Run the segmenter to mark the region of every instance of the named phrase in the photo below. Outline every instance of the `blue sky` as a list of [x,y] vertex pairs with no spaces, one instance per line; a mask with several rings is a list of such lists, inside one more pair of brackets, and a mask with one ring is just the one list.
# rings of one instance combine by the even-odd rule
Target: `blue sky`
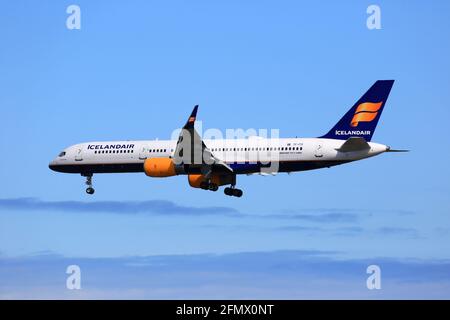
[[[3,4],[0,14],[0,111],[1,188],[0,197],[0,297],[40,297],[41,287],[47,287],[46,297],[72,297],[57,285],[55,270],[64,263],[86,264],[83,297],[116,297],[155,298],[154,287],[148,281],[141,285],[123,275],[115,282],[87,282],[110,266],[112,271],[131,260],[177,257],[196,260],[206,274],[213,257],[233,258],[228,266],[211,273],[236,274],[237,279],[246,279],[245,263],[254,252],[268,256],[268,267],[258,271],[273,284],[248,286],[248,297],[278,297],[330,297],[367,297],[365,286],[365,262],[382,264],[387,258],[396,276],[386,279],[384,288],[373,297],[450,297],[450,275],[444,272],[433,278],[435,264],[445,270],[450,258],[449,142],[447,126],[450,78],[449,9],[448,1],[421,2],[377,1],[382,13],[382,30],[368,30],[366,8],[373,2],[228,1],[224,2],[76,1],[81,9],[81,30],[68,30],[65,25],[69,1],[16,1]],[[396,81],[372,141],[413,150],[407,154],[388,154],[340,167],[273,177],[238,177],[238,183],[245,195],[240,199],[189,188],[186,177],[151,179],[142,174],[94,175],[95,197],[86,196],[82,177],[50,172],[47,164],[64,147],[82,141],[169,138],[173,130],[182,125],[195,103],[200,105],[198,117],[206,128],[279,129],[281,137],[316,137],[325,133],[378,78]],[[219,277],[204,291],[193,283],[184,283],[181,292],[161,282],[156,286],[163,297],[188,298],[222,290],[227,277]],[[307,291],[282,284],[306,275],[291,258],[300,255],[305,266],[316,261],[304,252],[318,252],[331,262],[312,274]],[[226,297],[242,297],[237,280],[227,285]],[[25,284],[21,279],[37,265],[45,271]],[[402,268],[413,260],[423,265],[410,277]],[[282,276],[271,264],[280,261],[294,272]],[[183,263],[169,271],[177,278],[183,279]],[[342,290],[356,288],[351,295],[344,296]],[[140,268],[143,278],[153,271]],[[333,291],[324,282],[336,284]]]

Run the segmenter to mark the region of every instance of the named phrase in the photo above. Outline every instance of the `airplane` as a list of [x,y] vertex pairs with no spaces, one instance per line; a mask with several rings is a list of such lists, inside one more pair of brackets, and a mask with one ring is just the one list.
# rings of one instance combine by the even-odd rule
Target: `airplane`
[[288,173],[330,167],[368,158],[387,152],[405,152],[409,150],[394,150],[386,145],[370,142],[395,80],[378,80],[372,86],[347,112],[328,133],[317,138],[278,138],[248,137],[244,139],[216,139],[202,140],[194,126],[197,115],[198,105],[195,106],[177,140],[121,141],[89,142],[73,145],[66,148],[48,165],[50,169],[59,172],[80,174],[86,178],[86,193],[92,195],[94,191],[92,180],[93,174],[104,173],[144,173],[150,177],[160,178],[181,175],[187,175],[189,186],[215,192],[222,186],[227,186],[224,190],[225,195],[239,197],[243,196],[243,190],[236,188],[236,176],[240,175]]

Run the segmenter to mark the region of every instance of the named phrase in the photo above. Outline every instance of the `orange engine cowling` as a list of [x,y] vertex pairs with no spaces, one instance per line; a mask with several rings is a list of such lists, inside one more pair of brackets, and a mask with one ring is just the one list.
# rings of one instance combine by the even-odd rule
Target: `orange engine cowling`
[[[194,188],[201,188],[200,184],[204,181],[205,181],[205,177],[203,175],[199,174],[189,174],[188,177],[189,185]],[[231,183],[223,176],[223,177],[219,175],[212,175],[211,179],[211,183],[218,185],[216,186],[220,186]]]
[[147,158],[144,163],[144,171],[147,176],[154,177],[167,177],[176,175],[175,166],[172,159],[168,158]]

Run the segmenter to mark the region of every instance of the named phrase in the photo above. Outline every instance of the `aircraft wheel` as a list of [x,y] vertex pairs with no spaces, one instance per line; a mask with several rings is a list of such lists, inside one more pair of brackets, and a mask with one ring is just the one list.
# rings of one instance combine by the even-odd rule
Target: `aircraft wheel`
[[215,184],[210,184],[209,186],[209,190],[214,191],[214,192],[218,190],[220,188]]
[[224,190],[224,194],[228,196],[232,196],[233,194],[233,189],[229,188],[231,187],[226,187]]
[[86,193],[91,195],[94,194],[95,190],[93,189],[95,188],[89,187],[86,189]]
[[233,196],[238,197],[242,197],[243,193],[244,192],[240,189],[235,189],[231,190],[233,191]]

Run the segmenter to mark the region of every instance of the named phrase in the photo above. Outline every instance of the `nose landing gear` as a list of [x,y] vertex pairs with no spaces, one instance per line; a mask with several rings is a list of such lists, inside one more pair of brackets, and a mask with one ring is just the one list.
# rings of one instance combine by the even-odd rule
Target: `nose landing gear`
[[92,174],[88,174],[86,175],[82,175],[86,177],[86,181],[85,184],[89,187],[87,188],[86,189],[86,193],[90,195],[94,194],[95,190],[93,187],[92,182]]

